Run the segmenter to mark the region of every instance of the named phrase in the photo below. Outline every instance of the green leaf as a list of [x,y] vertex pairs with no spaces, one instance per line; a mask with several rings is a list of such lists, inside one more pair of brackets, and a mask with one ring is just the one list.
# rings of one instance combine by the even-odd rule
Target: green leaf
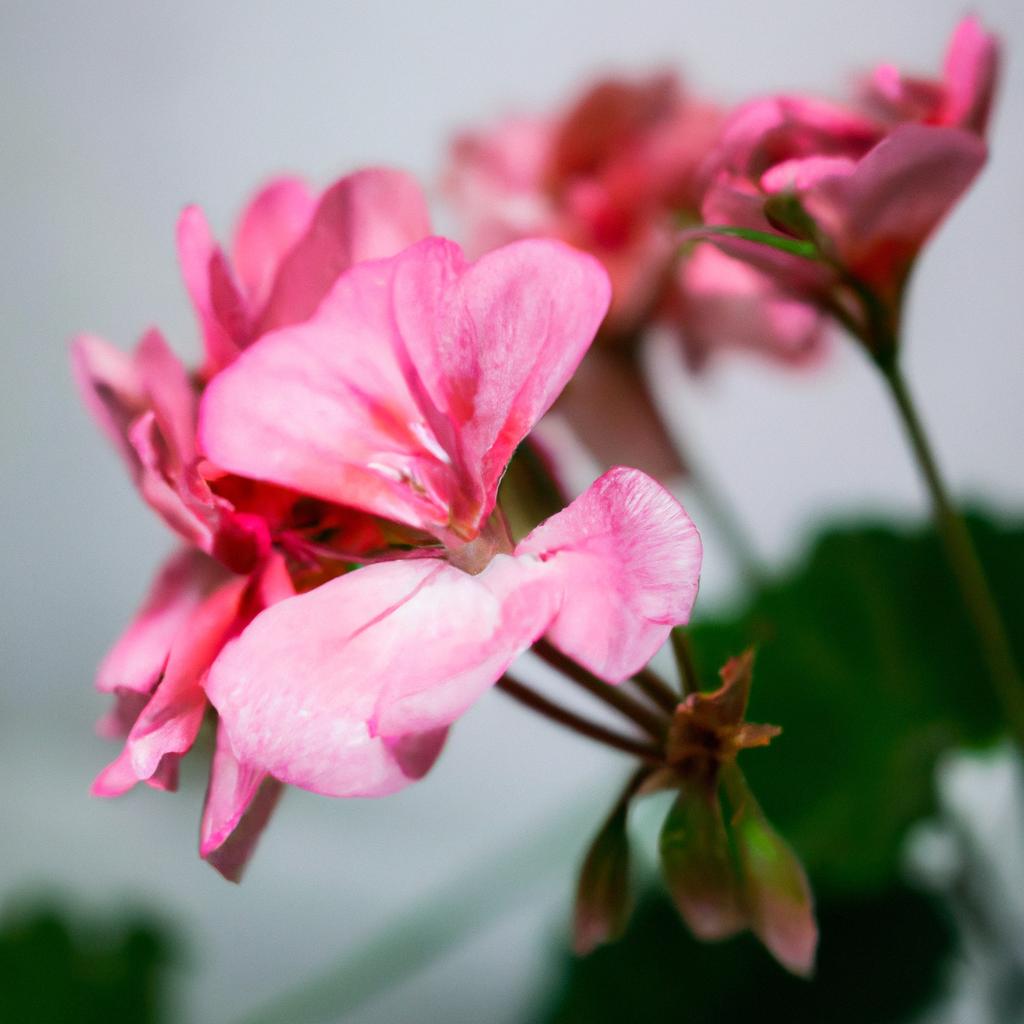
[[[776,722],[785,730],[769,751],[745,754],[740,762],[752,789],[775,827],[795,846],[817,889],[864,890],[889,885],[897,876],[901,840],[911,824],[934,809],[933,768],[939,753],[958,746],[988,743],[1000,735],[1000,716],[936,535],[924,530],[901,532],[879,526],[859,526],[825,532],[797,570],[771,584],[735,614],[699,623],[689,632],[702,679],[708,686],[725,660],[753,642],[759,643],[757,670],[748,715],[752,720]],[[1020,657],[1024,646],[1024,528],[1002,528],[976,517],[970,524]]]
[[179,955],[180,938],[169,934],[162,922],[138,913],[106,918],[91,918],[57,897],[40,897],[36,903],[10,905],[0,919],[0,1020],[52,1024],[153,1024],[170,1019],[167,1009],[171,965]]
[[813,242],[757,230],[723,226],[706,226],[686,232],[683,237],[684,241],[696,241],[703,240],[714,242],[716,238],[737,238],[781,251],[807,259],[816,261],[821,259],[821,255],[817,247]]
[[869,896],[837,898],[818,906],[822,937],[814,981],[808,982],[783,971],[749,933],[722,944],[700,943],[689,935],[664,893],[651,893],[641,900],[624,939],[582,960],[565,956],[560,980],[539,1011],[524,1018],[544,1024],[621,1024],[626,1021],[684,1021],[688,1024],[720,1024],[777,1019],[793,1024],[897,1024],[928,1004],[943,981],[953,940],[950,925],[933,901],[903,886],[894,886]]

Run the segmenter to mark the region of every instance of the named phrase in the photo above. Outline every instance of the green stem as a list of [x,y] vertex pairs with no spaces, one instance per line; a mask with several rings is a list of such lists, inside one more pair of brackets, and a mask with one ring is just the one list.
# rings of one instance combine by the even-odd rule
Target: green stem
[[954,508],[920,418],[896,359],[877,360],[902,420],[909,441],[931,497],[936,525],[943,542],[948,559],[979,640],[982,652],[995,693],[1003,708],[1008,725],[1019,747],[1024,748],[1024,689],[1004,624],[964,520]]

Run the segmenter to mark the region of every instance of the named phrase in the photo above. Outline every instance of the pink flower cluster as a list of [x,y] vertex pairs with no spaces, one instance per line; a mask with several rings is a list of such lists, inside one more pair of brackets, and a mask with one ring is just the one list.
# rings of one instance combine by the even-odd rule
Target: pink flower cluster
[[[559,237],[596,255],[610,272],[615,297],[601,337],[608,347],[631,343],[650,322],[661,322],[675,330],[692,363],[700,364],[714,349],[736,344],[791,361],[812,357],[821,343],[823,315],[834,311],[834,287],[843,273],[876,290],[881,301],[894,308],[917,251],[974,178],[987,156],[984,139],[998,72],[998,42],[971,16],[956,27],[940,80],[907,77],[890,65],[879,67],[846,106],[800,95],[770,96],[745,103],[729,113],[687,93],[671,75],[599,82],[560,116],[510,119],[488,131],[467,133],[454,142],[446,183],[476,252],[524,236]],[[742,229],[804,239],[811,231],[824,259],[814,261],[725,233],[713,235],[719,249],[700,247],[680,260],[679,229],[701,225]]]
[[[722,345],[737,345],[801,363],[819,350],[827,317],[837,318],[881,357],[895,341],[904,286],[919,249],[981,169],[998,61],[995,40],[967,18],[953,37],[941,80],[908,78],[887,65],[874,73],[848,107],[796,95],[761,98],[728,112],[689,94],[672,75],[599,82],[559,117],[513,120],[455,142],[446,187],[466,221],[473,263],[450,241],[434,236],[417,183],[398,171],[371,168],[345,177],[317,196],[297,178],[273,181],[244,210],[228,257],[197,208],[186,208],[178,225],[178,258],[205,345],[202,366],[189,373],[154,329],[127,355],[92,335],[76,339],[72,360],[84,401],[123,459],[142,497],[180,539],[136,617],[101,665],[97,685],[116,699],[101,731],[125,737],[122,752],[95,780],[95,793],[117,796],[139,783],[173,790],[179,762],[210,718],[216,732],[199,851],[228,878],[237,879],[285,784],[337,797],[387,795],[424,776],[438,757],[451,725],[541,636],[583,670],[612,685],[638,673],[692,609],[701,567],[701,540],[685,511],[657,481],[624,461],[667,475],[681,468],[642,384],[635,343],[653,323],[671,327],[693,366]],[[564,407],[609,469],[586,492],[515,542],[498,499],[498,486],[513,455],[574,377]]]
[[556,398],[587,349],[609,305],[609,278],[596,260],[555,241],[519,241],[468,263],[454,243],[432,236],[418,187],[401,173],[371,169],[343,179],[316,199],[295,179],[278,180],[258,195],[242,217],[229,263],[196,209],[185,210],[178,229],[179,258],[205,340],[206,362],[190,377],[155,330],[129,356],[88,335],[74,345],[74,366],[86,402],[125,460],[141,495],[184,542],[161,571],[138,616],[99,669],[99,687],[118,698],[103,730],[127,735],[121,755],[95,780],[95,793],[116,796],[140,782],[174,789],[178,759],[192,747],[210,706],[217,712],[217,735],[201,829],[200,852],[229,878],[237,878],[285,783],[334,796],[377,796],[395,792],[430,770],[451,725],[540,635],[611,684],[642,668],[676,624],[687,622],[696,593],[701,557],[700,537],[682,508],[661,486],[637,470],[614,468],[569,506],[514,545],[497,502],[497,486],[515,449]]

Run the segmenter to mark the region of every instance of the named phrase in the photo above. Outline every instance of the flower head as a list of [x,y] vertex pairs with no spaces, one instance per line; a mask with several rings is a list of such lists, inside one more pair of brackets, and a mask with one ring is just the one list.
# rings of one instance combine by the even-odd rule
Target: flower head
[[699,575],[700,541],[685,512],[660,486],[637,470],[615,469],[514,547],[496,505],[497,485],[513,450],[556,398],[590,343],[609,301],[608,277],[594,259],[551,240],[516,242],[468,264],[453,243],[431,238],[390,259],[358,265],[341,278],[310,321],[267,335],[213,382],[203,399],[201,438],[208,456],[229,469],[381,515],[434,538],[269,608],[227,647],[212,667],[205,686],[237,755],[250,769],[319,792],[340,796],[388,794],[426,771],[439,751],[446,729],[542,634],[594,673],[616,683],[647,662],[674,624],[688,619]]
[[[178,241],[183,273],[203,331],[207,359],[199,373],[190,376],[156,329],[148,331],[130,355],[89,334],[74,340],[72,364],[85,403],[124,460],[141,495],[184,543],[164,565],[135,620],[103,661],[96,684],[116,697],[115,710],[100,723],[102,733],[127,737],[121,755],[95,780],[94,793],[117,796],[141,780],[160,788],[175,788],[178,760],[192,746],[207,708],[202,680],[224,644],[269,605],[342,570],[347,561],[387,544],[381,527],[371,516],[273,484],[230,473],[201,456],[196,440],[198,405],[203,388],[270,327],[308,315],[335,278],[355,261],[403,247],[426,233],[426,209],[413,181],[398,172],[370,170],[340,180],[317,201],[297,179],[279,179],[262,191],[244,213],[234,243],[235,273],[211,237],[198,208],[187,208],[179,222]],[[258,832],[252,823],[270,813],[277,784],[263,786],[263,776],[242,774],[222,736],[213,763],[201,849],[222,872],[236,878]]]
[[709,171],[710,183],[701,208],[707,228],[693,233],[712,238],[722,250],[773,276],[793,297],[837,316],[876,352],[886,356],[897,331],[902,294],[918,252],[964,192],[986,161],[987,150],[983,137],[995,81],[997,44],[970,18],[955,33],[942,82],[926,83],[883,69],[875,73],[872,112],[887,97],[883,117],[798,96],[780,96],[754,101],[736,110],[726,126]]

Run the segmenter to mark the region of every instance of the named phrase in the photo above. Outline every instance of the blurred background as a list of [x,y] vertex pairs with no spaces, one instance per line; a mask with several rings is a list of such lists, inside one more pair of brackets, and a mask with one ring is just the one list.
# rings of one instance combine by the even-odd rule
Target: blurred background
[[[964,10],[959,0],[677,2],[359,3],[34,3],[6,0],[0,7],[0,228],[7,252],[0,284],[2,318],[3,644],[0,719],[0,917],[23,939],[41,902],[71,916],[84,949],[131,946],[144,964],[167,963],[168,1020],[231,1021],[359,949],[416,904],[470,937],[446,947],[441,934],[402,924],[395,944],[366,963],[405,963],[408,976],[344,1018],[364,1024],[424,1020],[512,1022],[526,1019],[563,964],[575,861],[623,772],[622,763],[491,694],[458,726],[437,769],[423,783],[385,801],[337,802],[290,790],[240,887],[226,884],[195,853],[203,780],[195,765],[176,796],[145,790],[111,803],[89,798],[88,783],[115,751],[92,732],[105,703],[91,688],[94,666],[130,616],[171,539],[143,504],[73,394],[67,359],[68,337],[85,328],[126,346],[155,322],[184,356],[198,352],[196,330],[175,263],[172,229],[182,204],[198,201],[223,239],[251,189],[276,172],[298,171],[320,185],[361,164],[394,164],[436,183],[451,133],[508,112],[561,107],[595,71],[679,68],[695,89],[725,103],[783,87],[839,95],[855,72],[887,59],[923,73],[937,70],[948,35]],[[1024,7],[1016,0],[974,0],[973,8],[1006,42],[1007,64],[992,131],[992,163],[927,250],[917,270],[909,306],[906,368],[956,493],[1007,513],[1024,508],[1021,295],[1024,216]],[[873,514],[908,521],[922,514],[925,500],[880,382],[851,345],[839,342],[824,366],[800,375],[740,354],[720,361],[703,377],[673,379],[672,408],[769,564],[786,564],[822,519]],[[701,602],[706,612],[728,601],[736,583],[713,530],[693,509],[709,545]],[[974,784],[995,816],[1014,784],[1004,767],[988,766]],[[923,836],[920,857],[941,869],[943,842]],[[946,788],[954,805],[963,781],[953,768]],[[413,961],[436,945],[438,956],[416,972]],[[454,230],[437,202],[438,225]]]

